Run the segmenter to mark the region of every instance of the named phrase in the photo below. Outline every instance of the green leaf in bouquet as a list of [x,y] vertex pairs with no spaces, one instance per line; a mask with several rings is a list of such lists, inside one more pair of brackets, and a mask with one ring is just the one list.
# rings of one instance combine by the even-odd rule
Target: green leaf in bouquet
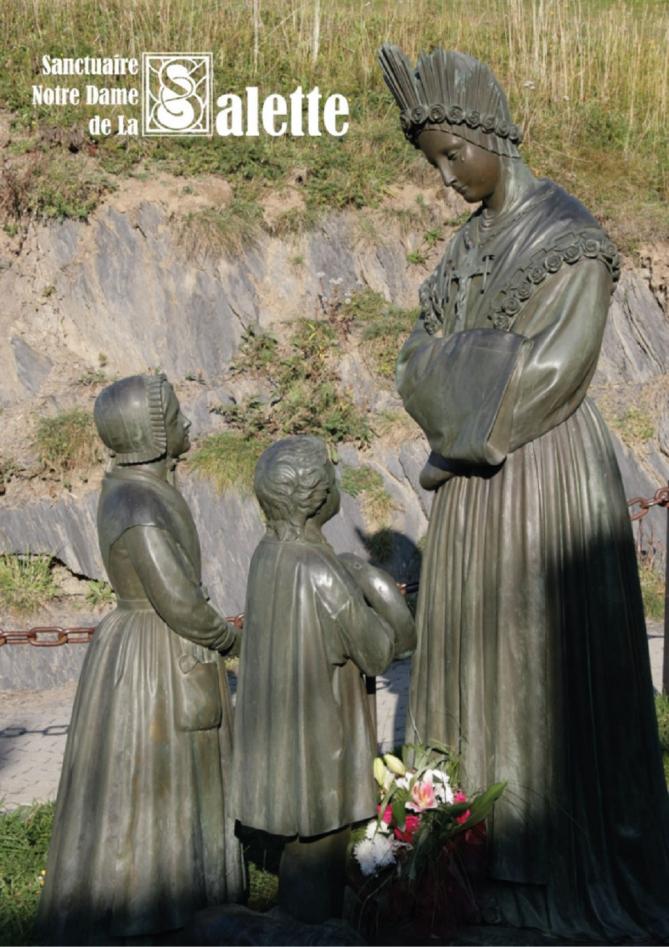
[[422,872],[425,866],[429,862],[430,854],[434,847],[434,841],[435,837],[434,826],[431,820],[422,823],[418,831],[414,837],[414,846],[407,864],[407,875],[410,882],[415,881]]
[[[405,746],[406,756],[409,766],[413,769],[418,770],[426,764],[429,754],[425,746],[421,744],[409,744]],[[403,752],[403,760],[405,756]]]
[[427,750],[433,753],[439,753],[443,758],[449,759],[453,754],[452,749],[445,744],[438,741],[433,741],[425,747]]
[[468,801],[448,804],[448,806],[443,807],[445,812],[447,812],[449,817],[454,819],[472,808],[472,800],[466,800]]
[[470,812],[470,817],[464,822],[456,827],[458,832],[471,828],[486,818],[492,810],[495,803],[500,797],[507,785],[506,781],[492,784],[485,792],[474,797],[466,803],[458,804],[465,812],[468,808]]
[[402,830],[405,828],[406,812],[404,801],[400,798],[396,798],[392,804],[392,815],[394,823]]

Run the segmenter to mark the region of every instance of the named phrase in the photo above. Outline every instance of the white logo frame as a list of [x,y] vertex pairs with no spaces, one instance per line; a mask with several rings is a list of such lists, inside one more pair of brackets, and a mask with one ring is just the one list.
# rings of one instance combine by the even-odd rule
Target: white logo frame
[[[212,136],[213,61],[212,53],[175,52],[171,53],[144,53],[142,55],[142,135],[147,136]],[[166,80],[182,87],[183,91],[179,93],[175,88],[166,85]],[[192,87],[188,90],[184,87],[186,83]],[[170,66],[171,70],[172,75],[167,74]]]

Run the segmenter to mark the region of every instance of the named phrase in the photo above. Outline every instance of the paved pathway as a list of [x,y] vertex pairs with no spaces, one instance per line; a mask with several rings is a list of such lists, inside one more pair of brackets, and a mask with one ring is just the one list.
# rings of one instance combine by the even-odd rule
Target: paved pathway
[[[56,689],[41,691],[19,691],[0,694],[0,809],[8,809],[38,801],[55,799],[76,685],[72,684]],[[388,674],[377,679],[377,726],[379,742],[384,751],[402,742],[407,709],[410,660],[393,665]],[[661,687],[663,636],[659,624],[649,628],[649,647],[655,688]]]

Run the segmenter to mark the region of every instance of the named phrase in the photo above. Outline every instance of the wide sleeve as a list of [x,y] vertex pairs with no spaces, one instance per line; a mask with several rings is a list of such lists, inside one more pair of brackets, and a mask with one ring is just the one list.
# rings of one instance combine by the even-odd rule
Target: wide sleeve
[[473,329],[451,334],[443,338],[430,335],[419,322],[400,354],[398,365],[398,388],[408,411],[426,432],[432,451],[455,464],[493,465],[501,463],[507,454],[558,425],[574,412],[583,399],[596,366],[610,298],[611,279],[607,268],[597,260],[585,260],[574,266],[566,266],[543,283],[523,310],[512,333],[492,329]]
[[336,641],[330,641],[330,654],[334,664],[350,660],[364,673],[371,676],[383,673],[392,662],[395,651],[395,633],[389,624],[367,604],[361,591],[342,566],[337,565],[326,582],[318,586],[316,591],[320,605],[336,628]]
[[555,427],[574,413],[583,400],[596,368],[609,307],[612,282],[608,269],[600,261],[587,259],[571,267],[565,266],[539,289],[523,313],[522,326],[529,343],[524,352],[514,400],[508,447],[509,452],[538,437]]
[[222,652],[230,650],[237,638],[237,631],[225,621],[207,600],[200,585],[192,578],[189,564],[173,537],[164,529],[153,526],[134,526],[124,532],[122,539],[125,549],[152,606],[165,623],[177,634],[199,645]]

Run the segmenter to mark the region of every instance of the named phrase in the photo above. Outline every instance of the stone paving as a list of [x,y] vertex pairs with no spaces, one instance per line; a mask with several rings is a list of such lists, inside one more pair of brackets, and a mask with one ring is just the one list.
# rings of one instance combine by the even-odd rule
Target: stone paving
[[[41,691],[19,691],[0,694],[0,809],[9,809],[39,801],[55,799],[76,685],[70,684],[59,688]],[[380,747],[385,751],[402,742],[408,699],[410,660],[394,664],[388,674],[377,678],[377,730]],[[659,690],[662,674],[663,633],[660,625],[652,625],[648,637],[654,686]]]

